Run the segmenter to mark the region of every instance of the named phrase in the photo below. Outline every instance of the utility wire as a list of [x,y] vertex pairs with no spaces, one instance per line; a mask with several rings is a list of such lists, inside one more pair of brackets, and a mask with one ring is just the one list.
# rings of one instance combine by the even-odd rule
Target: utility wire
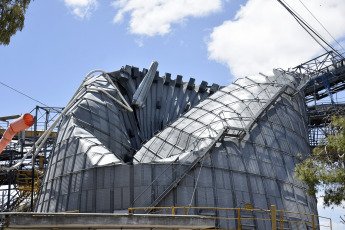
[[324,43],[332,50],[341,57],[343,57],[340,53],[319,34],[302,18],[297,15],[287,3],[283,0],[277,0],[295,19],[310,36],[323,48],[328,52],[329,52],[326,48],[326,47],[321,44],[319,40],[320,40]]
[[[305,19],[294,10],[293,9],[285,0],[282,0],[288,7],[291,11],[292,12],[295,19],[316,41],[318,39],[314,36],[315,35],[322,41],[328,46],[332,48],[331,44],[325,39],[323,38],[321,34],[314,29]],[[317,42],[320,44],[318,40]],[[315,34],[313,35],[311,34]]]
[[[306,21],[305,23],[305,19],[304,21],[301,16],[300,16],[295,12],[293,11],[291,6],[290,6],[283,0],[285,2],[283,3],[282,1],[278,0],[278,1],[294,18],[300,25],[315,41],[327,52],[329,52],[329,50],[323,45],[320,42],[315,36],[315,35],[312,34],[313,30],[310,28],[309,27],[309,31],[307,25],[310,27]],[[313,33],[317,35],[317,32],[313,31],[315,32]],[[321,35],[318,36],[321,37]],[[327,45],[327,42],[326,43]]]
[[[312,36],[315,41],[319,44],[326,50],[323,45],[322,46],[318,40],[319,39],[328,46],[332,50],[341,57],[343,57],[341,53],[336,49],[319,33],[309,24],[297,13],[292,9],[292,7],[287,4],[285,0],[282,0],[288,7],[290,11],[289,12],[293,14],[294,17],[301,26]],[[317,37],[317,38],[314,36],[312,34],[316,35]]]
[[344,48],[332,35],[324,26],[315,16],[308,8],[301,0],[298,1],[304,6],[304,7],[312,16],[322,27],[332,38],[342,49],[344,52],[345,50]]
[[[313,30],[312,26],[307,23],[298,13],[294,11],[290,5],[284,0],[278,0],[286,9],[295,19],[310,36],[321,46],[328,52],[330,52],[320,43],[321,42],[317,39],[318,38],[323,42],[329,47],[336,52],[338,52],[317,32],[314,28]],[[316,39],[315,34],[318,37]]]
[[21,92],[18,90],[17,90],[10,86],[2,82],[0,82],[0,84],[1,84],[17,92],[17,93],[21,94],[26,97],[45,106],[47,107],[51,107],[31,97],[26,94]]

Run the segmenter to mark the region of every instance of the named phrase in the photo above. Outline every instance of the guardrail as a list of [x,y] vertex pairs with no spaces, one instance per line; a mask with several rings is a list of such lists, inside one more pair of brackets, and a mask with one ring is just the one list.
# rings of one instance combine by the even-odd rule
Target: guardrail
[[[167,210],[171,209],[171,214],[176,216],[177,210],[183,210],[183,215],[188,215],[190,210],[232,210],[237,213],[237,217],[224,217],[210,216],[206,216],[206,218],[236,220],[237,222],[237,229],[227,229],[230,230],[242,230],[242,227],[246,227],[243,223],[244,220],[253,220],[270,221],[272,226],[272,230],[285,230],[284,222],[285,223],[304,224],[314,230],[324,227],[328,228],[332,230],[332,219],[327,217],[320,216],[312,214],[278,210],[277,211],[275,205],[271,205],[270,210],[258,209],[254,209],[249,206],[248,208],[230,208],[208,207],[142,207],[128,208],[128,214],[135,214],[135,211],[139,210],[155,212],[159,210]],[[302,221],[301,217],[301,221],[293,220],[285,218],[288,214],[295,214],[301,216],[305,215],[311,217],[311,221]],[[267,218],[244,217],[240,214],[244,211],[249,212],[263,213],[269,217]],[[329,225],[321,225],[316,218],[321,219],[325,219],[329,221]]]

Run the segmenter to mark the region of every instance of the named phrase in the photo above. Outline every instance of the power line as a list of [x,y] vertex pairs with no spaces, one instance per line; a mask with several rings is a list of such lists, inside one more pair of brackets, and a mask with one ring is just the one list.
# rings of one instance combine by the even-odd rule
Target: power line
[[[287,10],[295,19],[302,27],[307,32],[309,33],[314,40],[328,52],[328,51],[324,46],[320,44],[320,41],[316,38],[318,38],[329,47],[336,52],[337,52],[331,45],[331,44],[326,41],[327,40],[323,38],[321,34],[320,34],[314,29],[313,29],[311,25],[310,25],[295,11],[293,9],[285,0],[278,0]],[[314,36],[315,34],[316,36],[316,37]]]
[[326,50],[326,52],[330,52],[326,49],[327,48],[320,43],[322,42],[325,44],[338,55],[341,57],[342,57],[342,53],[341,55],[338,50],[337,50],[329,43],[316,31],[301,17],[297,15],[287,3],[283,0],[277,0],[295,19],[302,27],[322,48]]
[[[300,25],[320,46],[327,52],[329,52],[326,47],[321,44],[319,40],[314,36],[317,35],[322,42],[322,37],[317,32],[312,29],[310,25],[300,16],[299,17],[298,13],[293,11],[291,6],[283,0],[278,0],[279,3],[289,12]],[[324,41],[326,44],[328,43]],[[314,34],[316,35],[313,35]]]
[[19,91],[20,90],[17,90],[10,86],[2,82],[0,82],[0,84],[1,84],[11,89],[24,96],[30,99],[43,105],[47,107],[51,107],[31,97],[24,93]]
[[301,0],[298,1],[304,6],[304,7],[312,16],[322,27],[332,38],[342,49],[344,52],[345,50],[344,48],[332,35],[323,25],[315,16],[308,8]]

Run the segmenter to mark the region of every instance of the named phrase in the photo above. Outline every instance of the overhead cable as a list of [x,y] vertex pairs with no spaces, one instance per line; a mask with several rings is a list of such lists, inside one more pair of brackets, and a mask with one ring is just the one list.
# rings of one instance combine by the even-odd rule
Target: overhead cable
[[2,82],[0,82],[0,84],[1,84],[15,91],[20,94],[21,94],[26,97],[43,105],[47,107],[51,107],[47,105],[42,102],[39,101],[35,99],[20,91],[15,89],[12,87]]
[[345,51],[344,47],[335,39],[332,35],[324,26],[315,16],[308,8],[301,0],[298,1],[304,6],[304,7],[312,16],[322,27],[339,46],[339,48],[340,46],[342,50]]
[[[286,0],[278,0],[285,8],[295,19],[310,36],[321,46],[327,51],[325,52],[329,52],[320,42],[318,39],[319,39],[323,42],[329,47],[335,51],[336,51],[318,32],[314,29],[313,29],[311,25],[310,25],[295,11],[292,8],[289,4],[284,1]],[[316,38],[315,36],[316,34]]]
[[321,47],[327,51],[325,52],[329,52],[329,51],[325,46],[321,44],[320,40],[328,47],[338,55],[343,58],[342,54],[340,54],[338,50],[337,50],[329,43],[316,31],[301,17],[297,15],[287,3],[283,0],[277,0],[295,19],[302,27]]

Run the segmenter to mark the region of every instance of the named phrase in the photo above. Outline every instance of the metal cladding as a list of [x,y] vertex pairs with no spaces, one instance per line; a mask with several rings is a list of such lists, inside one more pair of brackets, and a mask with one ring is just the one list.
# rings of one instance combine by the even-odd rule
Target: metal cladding
[[[245,208],[245,204],[251,204],[253,208],[268,209],[270,205],[276,205],[278,210],[317,214],[316,199],[307,195],[305,186],[294,178],[294,169],[299,160],[298,153],[310,154],[307,126],[305,101],[303,91],[299,90],[306,81],[287,74],[276,69],[273,76],[258,75],[239,79],[227,87],[220,87],[214,83],[210,88],[205,81],[196,86],[194,78],[184,83],[180,75],[173,81],[169,73],[160,78],[158,71],[146,84],[147,91],[141,96],[144,100],[132,108],[134,112],[125,111],[121,106],[101,91],[86,91],[77,95],[79,99],[62,120],[55,150],[50,159],[45,175],[42,188],[36,204],[36,212],[58,212],[69,211],[113,213],[132,207],[185,207],[204,207]],[[94,76],[85,82],[85,87],[100,87],[118,100],[121,93],[128,103],[134,100],[147,69],[140,72],[136,67],[127,67],[109,74],[119,91],[116,90],[104,75]],[[232,210],[218,210],[192,209],[189,214],[211,215],[226,218],[237,218],[237,213]],[[310,221],[311,217],[292,214],[284,214],[284,219],[297,221],[283,224],[285,228],[297,229],[298,220]],[[243,220],[242,226],[271,229],[271,222],[262,220]],[[237,228],[237,222],[233,219],[218,219],[216,224],[220,228]],[[268,217],[263,213],[255,214],[243,211],[244,216],[262,218]],[[183,214],[183,210],[177,210],[177,214]],[[307,227],[299,225],[299,230]]]

